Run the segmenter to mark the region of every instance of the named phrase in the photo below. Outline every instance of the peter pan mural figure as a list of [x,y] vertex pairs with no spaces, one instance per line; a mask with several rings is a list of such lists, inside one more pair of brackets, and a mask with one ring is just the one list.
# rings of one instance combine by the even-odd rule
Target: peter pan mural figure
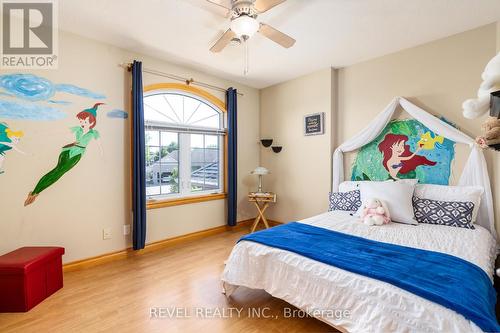
[[62,149],[56,167],[43,176],[32,191],[28,195],[24,203],[24,206],[28,206],[34,202],[40,193],[55,183],[66,173],[78,164],[86,150],[86,148],[92,139],[97,140],[99,139],[99,132],[93,128],[96,126],[97,107],[105,103],[96,103],[92,108],[86,109],[78,113],[76,117],[81,125],[70,128],[75,136],[75,142],[65,145]]

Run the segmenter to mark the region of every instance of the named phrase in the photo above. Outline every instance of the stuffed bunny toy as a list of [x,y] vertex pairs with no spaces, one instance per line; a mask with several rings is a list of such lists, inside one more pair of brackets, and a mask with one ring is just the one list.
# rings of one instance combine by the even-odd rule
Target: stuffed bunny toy
[[363,202],[361,214],[361,218],[364,224],[371,226],[374,225],[381,225],[386,224],[391,222],[390,214],[386,204],[381,200],[374,198],[369,198]]

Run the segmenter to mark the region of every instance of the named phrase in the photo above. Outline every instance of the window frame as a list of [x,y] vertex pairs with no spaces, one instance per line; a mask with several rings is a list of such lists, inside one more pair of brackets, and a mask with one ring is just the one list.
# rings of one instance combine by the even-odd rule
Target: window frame
[[[227,133],[222,133],[219,142],[220,156],[222,156],[220,169],[222,174],[219,178],[221,182],[220,193],[210,193],[207,191],[184,195],[179,194],[173,195],[168,195],[154,199],[147,199],[147,209],[153,209],[172,206],[194,203],[215,200],[227,199]],[[227,122],[227,112],[225,103],[221,100],[213,95],[201,89],[184,84],[176,83],[160,83],[149,85],[143,87],[143,97],[151,95],[165,93],[179,94],[195,98],[209,105],[221,113],[222,117],[222,126],[225,130]],[[205,134],[210,135],[208,128]],[[179,135],[179,148],[180,146],[180,139],[181,135]],[[181,164],[179,161],[179,171]]]

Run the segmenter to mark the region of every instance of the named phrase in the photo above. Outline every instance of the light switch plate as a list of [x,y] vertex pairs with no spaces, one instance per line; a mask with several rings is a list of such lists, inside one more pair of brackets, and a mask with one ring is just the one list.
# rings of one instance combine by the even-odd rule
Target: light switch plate
[[103,240],[107,240],[111,239],[111,228],[104,228],[102,231],[102,236]]

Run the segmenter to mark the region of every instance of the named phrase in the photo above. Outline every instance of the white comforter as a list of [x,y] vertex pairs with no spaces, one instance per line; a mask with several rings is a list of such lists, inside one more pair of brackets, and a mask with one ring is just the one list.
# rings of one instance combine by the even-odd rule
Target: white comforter
[[[343,331],[356,332],[477,332],[481,331],[475,324],[456,312],[387,283],[343,270],[293,253],[252,242],[242,241],[235,246],[227,262],[222,277],[227,297],[239,286],[265,290],[270,294],[312,314],[331,325]],[[379,241],[446,253],[462,258],[479,266],[492,278],[495,253],[495,242],[487,230],[479,226],[474,230],[444,226],[423,224],[413,226],[394,223],[378,227],[364,225],[345,212],[328,212],[299,222]],[[334,314],[331,310],[343,311],[348,310],[348,316],[339,316],[339,311]]]

